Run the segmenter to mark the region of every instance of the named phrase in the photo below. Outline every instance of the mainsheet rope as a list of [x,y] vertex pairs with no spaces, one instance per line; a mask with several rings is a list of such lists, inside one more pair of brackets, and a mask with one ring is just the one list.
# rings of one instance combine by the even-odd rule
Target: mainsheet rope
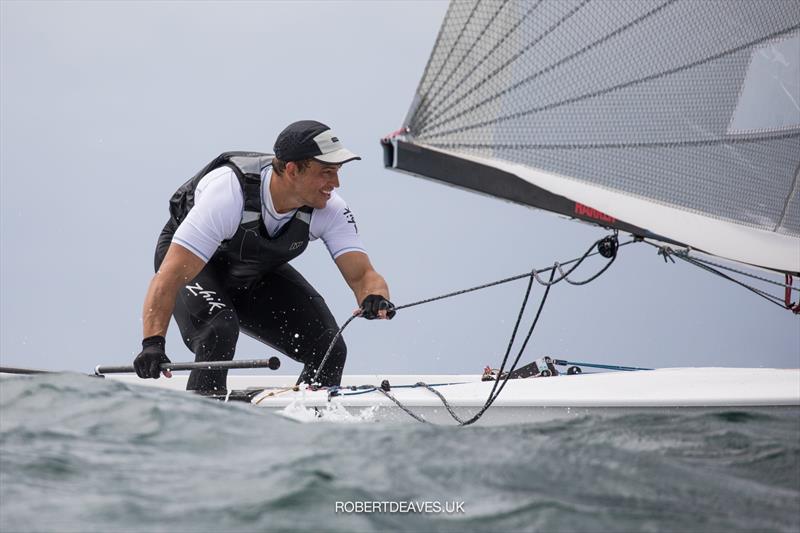
[[[553,266],[489,283],[395,307],[398,310],[428,303],[525,278],[529,279],[528,286],[499,371],[498,376],[486,401],[479,411],[466,420],[460,418],[454,411],[444,396],[429,385],[422,382],[416,384],[434,393],[442,402],[453,419],[461,426],[470,425],[479,420],[499,396],[519,362],[538,322],[552,286],[562,281],[577,285],[584,285],[596,279],[605,272],[616,259],[619,247],[634,243],[636,238],[619,245],[616,230],[612,235],[599,239],[580,257],[562,263],[556,262]],[[502,376],[527,306],[534,281],[546,287],[535,316],[521,347],[502,383],[499,376]],[[568,276],[574,272],[587,258],[599,254],[609,259],[600,271],[585,280],[578,281],[570,280]],[[359,314],[349,317],[334,336],[314,376],[311,387],[319,385],[318,379],[336,342],[344,330]],[[425,419],[413,412],[382,387],[374,387],[404,411],[418,421],[425,423]],[[546,272],[550,273],[549,280],[543,281],[538,275]],[[573,264],[565,273],[562,267],[569,264]],[[559,277],[555,278],[555,272],[559,272]],[[596,247],[598,251],[592,252]]]
[[[601,271],[586,280],[575,282],[567,278],[585,259],[600,254],[600,251],[591,252],[600,243],[612,238],[616,242],[617,236],[616,231],[612,236],[608,236],[598,240],[581,256],[561,263],[557,262],[551,267],[544,268],[502,279],[492,282],[460,290],[394,307],[396,311],[445,299],[492,287],[522,279],[532,277],[542,285],[546,286],[563,281],[576,285],[581,285],[589,283],[605,272],[610,265],[616,258],[616,250],[620,247],[635,243],[638,239],[632,239],[621,244],[616,244],[613,255],[610,260]],[[329,345],[312,380],[312,384],[318,383],[319,378],[336,342],[351,322],[361,314],[354,314],[345,321],[334,336]],[[539,274],[550,272],[558,270],[560,274],[559,278],[551,282],[544,282],[539,278]],[[564,274],[562,267],[570,264],[574,265]]]

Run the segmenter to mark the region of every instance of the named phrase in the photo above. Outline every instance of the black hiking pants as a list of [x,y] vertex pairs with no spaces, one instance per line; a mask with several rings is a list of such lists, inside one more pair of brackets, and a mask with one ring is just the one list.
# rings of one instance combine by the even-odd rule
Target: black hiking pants
[[[240,331],[279,351],[283,354],[305,365],[297,383],[310,382],[338,328],[336,321],[320,294],[291,265],[285,264],[260,277],[248,280],[234,279],[226,275],[223,267],[216,265],[212,259],[191,283],[181,288],[176,299],[173,315],[179,327],[184,343],[194,354],[197,362],[232,360]],[[346,346],[341,336],[337,341],[318,381],[324,386],[339,385],[347,353]],[[209,391],[226,389],[227,370],[192,370],[187,385],[187,390]],[[169,247],[174,229],[169,230],[169,224],[159,238],[155,256],[155,271],[159,269]]]

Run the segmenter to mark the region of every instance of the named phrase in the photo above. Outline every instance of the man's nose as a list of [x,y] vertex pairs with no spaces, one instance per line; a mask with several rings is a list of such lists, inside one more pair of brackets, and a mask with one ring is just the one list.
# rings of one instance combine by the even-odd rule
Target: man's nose
[[332,182],[332,183],[335,189],[336,188],[340,187],[338,172],[333,175]]

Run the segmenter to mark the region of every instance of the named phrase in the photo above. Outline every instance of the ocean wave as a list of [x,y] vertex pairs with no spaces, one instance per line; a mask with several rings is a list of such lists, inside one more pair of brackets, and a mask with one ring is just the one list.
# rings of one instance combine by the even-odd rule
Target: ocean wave
[[[300,424],[245,404],[223,403],[180,392],[142,387],[74,374],[3,378],[0,384],[0,531],[242,531],[311,528],[348,531],[381,529],[452,531],[506,530],[622,531],[695,529],[762,529],[796,531],[800,523],[800,409],[677,410],[673,412],[586,416],[537,424],[463,428],[425,424]],[[335,513],[336,501],[452,501],[464,501],[465,514]]]

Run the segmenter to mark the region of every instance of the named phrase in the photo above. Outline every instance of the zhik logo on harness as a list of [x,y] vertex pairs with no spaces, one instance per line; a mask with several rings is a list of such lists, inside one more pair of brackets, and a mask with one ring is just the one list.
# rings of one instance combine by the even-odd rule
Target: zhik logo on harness
[[187,285],[186,288],[192,296],[202,296],[209,304],[209,315],[216,309],[221,309],[226,307],[226,305],[218,300],[215,300],[216,291],[205,290],[198,283],[194,285]]
[[297,241],[299,242],[294,242],[290,245],[289,249],[290,251],[295,250],[301,247],[304,243],[304,241]]

